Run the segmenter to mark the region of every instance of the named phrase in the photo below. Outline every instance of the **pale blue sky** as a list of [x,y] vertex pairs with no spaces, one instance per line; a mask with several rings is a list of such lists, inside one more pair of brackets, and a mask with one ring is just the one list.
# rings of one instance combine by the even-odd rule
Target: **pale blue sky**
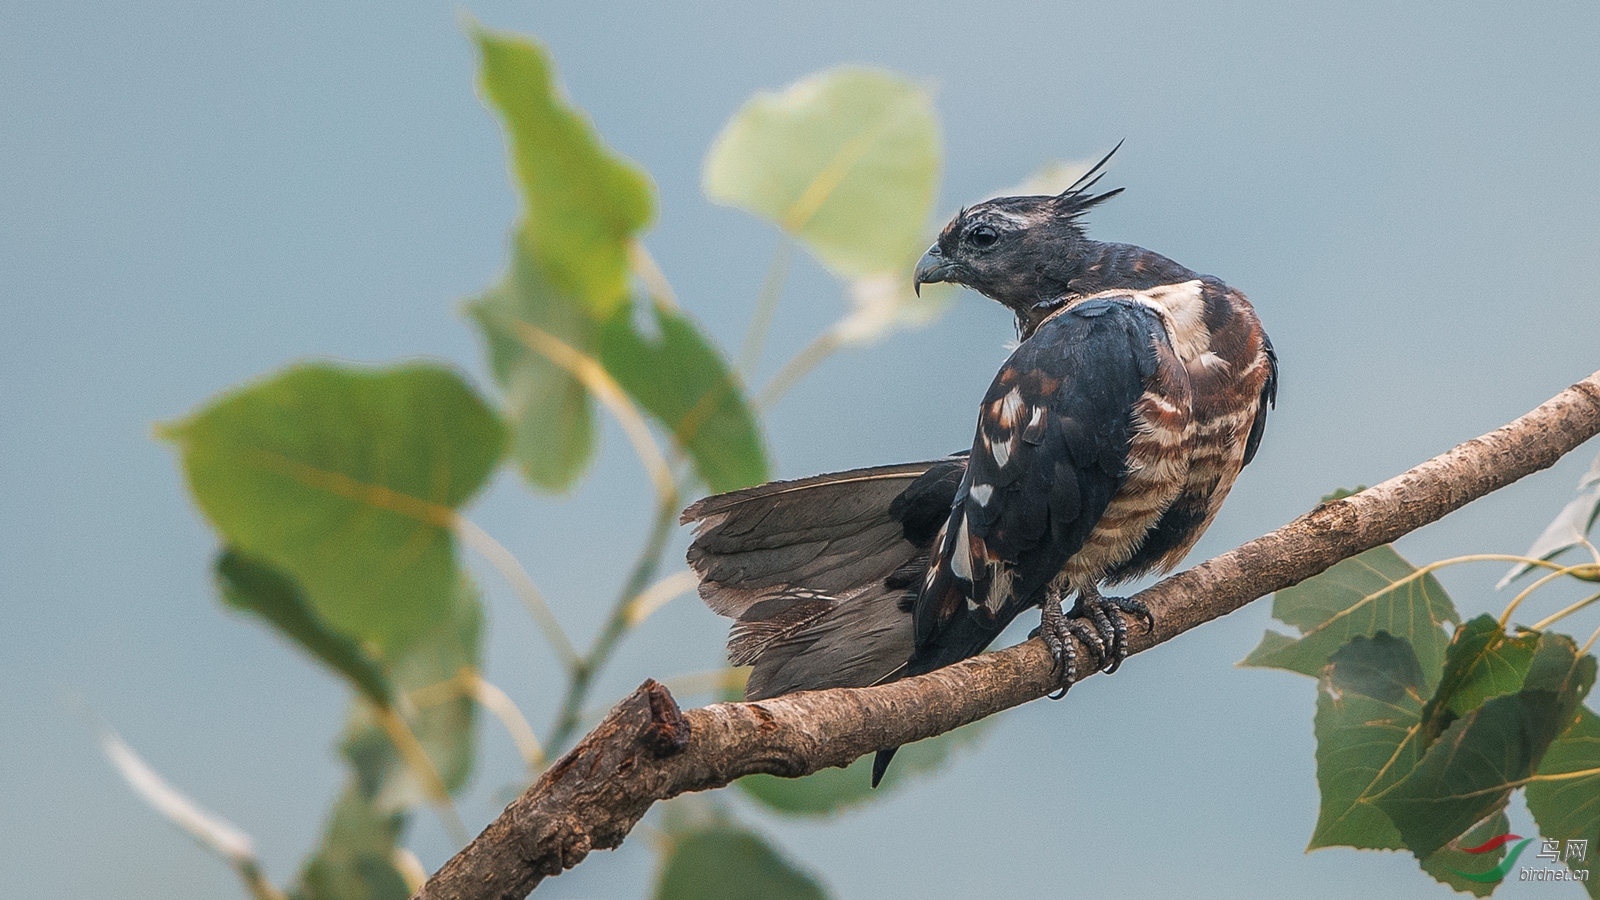
[[[15,897],[241,897],[227,870],[135,800],[96,753],[79,697],[194,797],[252,833],[274,878],[290,881],[343,774],[333,751],[345,692],[267,631],[220,610],[207,577],[214,539],[185,497],[169,451],[149,439],[151,422],[183,413],[224,387],[307,355],[373,362],[417,355],[456,361],[485,385],[478,345],[457,304],[498,275],[514,207],[496,124],[473,94],[473,57],[453,4],[7,3],[0,11],[0,590],[5,612],[0,665],[0,883]],[[768,227],[699,196],[699,160],[722,122],[747,95],[842,61],[890,65],[936,84],[949,155],[941,209],[976,200],[1052,158],[1083,159],[1127,138],[1106,183],[1129,189],[1091,217],[1093,235],[1144,244],[1237,285],[1254,299],[1283,359],[1283,390],[1263,448],[1194,558],[1217,552],[1289,519],[1334,486],[1373,482],[1506,420],[1600,366],[1600,81],[1594,65],[1600,6],[1587,1],[1523,6],[1501,3],[921,3],[475,4],[467,10],[491,26],[535,33],[550,43],[570,91],[613,145],[653,173],[662,215],[648,242],[688,306],[726,346],[736,346],[774,240]],[[1334,850],[1301,855],[1315,815],[1309,679],[1233,668],[1268,624],[1264,602],[1142,657],[1060,702],[1017,709],[949,769],[867,809],[817,824],[748,816],[843,898],[1016,896],[1029,891],[1104,896],[1446,897],[1405,856]],[[937,326],[831,362],[776,409],[767,434],[781,476],[946,453],[969,442],[976,401],[1003,355],[1011,327],[1000,309],[970,294]],[[645,482],[613,429],[593,477],[571,502],[530,498],[508,471],[472,514],[524,558],[574,633],[587,638],[621,577],[602,546],[643,533]],[[1521,549],[1565,500],[1595,446],[1401,543],[1412,558]],[[718,662],[725,623],[686,597],[629,639],[598,692],[613,699],[643,679],[704,669]],[[557,676],[537,635],[498,579],[486,571],[493,631],[487,672],[543,724]],[[542,888],[552,897],[643,897],[654,859],[638,837]],[[767,371],[842,311],[838,287],[802,261],[780,310]],[[474,831],[497,812],[517,765],[504,734],[485,728],[483,765],[463,811]],[[1446,575],[1465,613],[1500,607],[1490,568]],[[435,821],[421,814],[411,843],[431,868],[450,852]],[[1508,884],[1503,896],[1556,896],[1562,887]]]

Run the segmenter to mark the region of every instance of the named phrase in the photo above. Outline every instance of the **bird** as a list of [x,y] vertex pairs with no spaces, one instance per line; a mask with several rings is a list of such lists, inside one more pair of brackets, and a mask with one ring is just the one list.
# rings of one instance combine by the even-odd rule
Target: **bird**
[[[1153,630],[1152,612],[1136,598],[1105,596],[1100,588],[1176,568],[1213,520],[1241,470],[1257,453],[1278,387],[1278,358],[1252,305],[1242,292],[1143,247],[1089,239],[1084,215],[1123,190],[1093,191],[1120,145],[1057,195],[997,197],[960,210],[914,267],[913,288],[938,281],[965,285],[1012,311],[1019,341],[982,398],[972,447],[942,458],[779,481],[704,498],[686,509],[680,520],[698,526],[687,556],[709,608],[734,619],[727,647],[731,664],[753,666],[744,691],[747,701],[830,687],[864,687],[919,675],[979,654],[1025,609],[1042,609],[1038,631],[1057,663],[1062,695],[1078,677],[1077,637],[1105,672],[1114,672],[1128,655],[1128,619]],[[878,786],[897,748],[883,748],[875,759],[871,784]]]

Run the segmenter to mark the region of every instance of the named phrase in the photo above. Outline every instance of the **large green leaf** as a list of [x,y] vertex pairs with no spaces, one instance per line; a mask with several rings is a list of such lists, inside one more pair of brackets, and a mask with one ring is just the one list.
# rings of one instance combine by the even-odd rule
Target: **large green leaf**
[[511,450],[527,480],[538,487],[556,491],[567,489],[577,480],[594,451],[593,405],[585,388],[570,371],[554,363],[531,344],[527,330],[529,325],[573,347],[587,351],[596,343],[599,327],[584,307],[559,295],[524,251],[513,251],[511,270],[503,282],[467,304],[467,313],[478,323],[488,347],[491,370],[503,393],[505,413],[511,425]]
[[1595,682],[1595,658],[1578,656],[1574,642],[1564,635],[1546,634],[1541,638],[1522,688],[1518,693],[1491,698],[1452,724],[1426,752],[1409,775],[1374,801],[1395,824],[1406,844],[1421,860],[1428,857],[1459,834],[1503,806],[1510,793],[1538,770],[1540,762],[1553,739],[1571,724],[1580,700]]
[[802,816],[826,816],[845,810],[881,796],[901,783],[941,767],[956,749],[974,744],[987,729],[990,719],[985,719],[933,738],[902,747],[879,788],[874,789],[870,786],[872,757],[866,755],[845,768],[828,768],[801,778],[789,779],[763,774],[746,776],[735,783],[760,804],[783,814]]
[[652,219],[654,203],[648,178],[635,165],[606,148],[590,123],[564,99],[547,52],[527,38],[480,29],[473,32],[481,57],[480,82],[485,96],[501,116],[507,129],[511,160],[523,201],[517,242],[562,296],[581,302],[597,319],[605,319],[626,305],[629,279],[629,244]]
[[1528,632],[1508,636],[1492,616],[1482,615],[1458,627],[1447,649],[1443,676],[1436,692],[1424,708],[1421,736],[1424,747],[1428,746],[1456,719],[1478,707],[1490,697],[1514,693],[1522,687],[1539,640],[1539,634]]
[[1460,619],[1443,586],[1430,574],[1395,585],[1417,570],[1388,544],[1343,561],[1319,575],[1274,595],[1273,617],[1300,630],[1298,640],[1271,631],[1240,665],[1277,668],[1317,676],[1332,654],[1356,636],[1370,636],[1381,630],[1410,641],[1426,679],[1425,685],[1430,691],[1441,673],[1448,638],[1441,626]]
[[374,703],[387,706],[393,703],[393,692],[381,663],[350,637],[332,630],[316,614],[293,579],[273,567],[231,549],[224,549],[217,558],[215,570],[222,597],[229,606],[260,616],[307,652],[342,676]]
[[323,839],[302,869],[299,885],[289,893],[294,900],[405,900],[411,893],[403,876],[394,865],[394,855],[404,823],[404,815],[378,810],[372,799],[352,783],[346,787],[332,809]]
[[[1579,496],[1569,502],[1523,555],[1529,558],[1549,560],[1581,544],[1600,516],[1600,457],[1598,455],[1578,484]],[[1524,564],[1518,564],[1511,569],[1496,586],[1502,588],[1534,567]],[[1580,572],[1573,575],[1590,580],[1600,580],[1600,572]]]
[[[1592,869],[1600,860],[1600,716],[1580,705],[1572,723],[1550,746],[1539,766],[1539,778],[1526,788],[1527,804],[1543,836],[1565,841],[1576,839],[1589,841],[1584,859],[1567,861],[1569,868]],[[1591,897],[1600,898],[1600,879],[1590,877],[1584,885]]]
[[1321,798],[1318,820],[1307,849],[1336,846],[1376,849],[1403,849],[1402,837],[1385,814],[1373,805],[1374,798],[1410,773],[1421,753],[1417,734],[1421,711],[1421,669],[1409,642],[1381,632],[1372,638],[1358,636],[1334,654],[1323,674],[1315,718],[1317,777]]
[[631,315],[619,315],[609,322],[602,333],[598,358],[606,370],[642,408],[663,424],[679,447],[695,462],[696,470],[713,492],[725,492],[767,481],[767,462],[756,419],[746,403],[743,388],[718,351],[685,313],[653,304],[655,339],[640,334]]
[[504,426],[457,373],[435,365],[415,364],[370,371],[327,364],[298,365],[271,379],[233,391],[183,421],[165,426],[162,434],[179,446],[189,485],[202,511],[232,548],[283,572],[301,586],[311,609],[333,630],[395,652],[447,615],[458,576],[452,532],[455,511],[482,487],[503,453]]
[[[483,619],[482,607],[474,586],[463,575],[448,618],[415,643],[391,666],[392,680],[397,692],[407,696],[413,711],[407,719],[447,791],[455,792],[465,785],[474,763],[476,707],[468,695],[450,684],[464,668],[478,669],[481,664]],[[391,737],[375,724],[370,705],[354,704],[342,749],[355,771],[363,790],[380,810],[399,811],[425,802],[430,798],[412,770],[406,766]]]
[[758,93],[733,116],[713,144],[704,167],[704,190],[712,200],[742,208],[769,220],[799,239],[835,273],[850,278],[904,269],[920,254],[938,181],[941,155],[939,129],[928,90],[900,76],[883,70],[852,66],[836,68],[801,80],[780,93]]
[[653,895],[656,900],[823,900],[827,894],[813,878],[789,864],[761,837],[734,824],[721,823],[670,835],[671,843],[661,867]]

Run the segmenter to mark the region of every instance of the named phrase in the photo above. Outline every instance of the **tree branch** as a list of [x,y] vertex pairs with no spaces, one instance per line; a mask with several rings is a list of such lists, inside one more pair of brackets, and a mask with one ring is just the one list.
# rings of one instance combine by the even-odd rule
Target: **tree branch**
[[[794,777],[841,765],[876,750],[925,739],[1042,696],[1056,688],[1052,657],[1038,639],[913,678],[873,688],[806,692],[753,703],[721,703],[681,712],[666,688],[651,679],[612,709],[602,722],[417,891],[414,900],[524,898],[542,879],[578,864],[591,850],[616,848],[654,802],[687,792],[718,788],[752,772]],[[1556,461],[1600,431],[1600,371],[1522,417],[1359,494],[1327,504],[1260,538],[1169,578],[1138,594],[1157,617],[1154,633],[1130,635],[1131,653],[1141,652],[1259,598],[1322,572],[1343,559],[1389,542]]]

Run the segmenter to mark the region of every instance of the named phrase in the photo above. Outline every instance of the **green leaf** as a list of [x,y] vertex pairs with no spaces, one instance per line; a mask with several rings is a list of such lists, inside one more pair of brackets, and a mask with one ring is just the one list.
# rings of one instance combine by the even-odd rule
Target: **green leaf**
[[1427,747],[1456,719],[1478,707],[1488,698],[1514,693],[1522,687],[1539,640],[1539,634],[1528,632],[1509,637],[1492,616],[1482,615],[1458,627],[1447,650],[1443,676],[1434,697],[1429,700],[1423,711],[1422,744]]
[[590,123],[564,99],[546,50],[526,38],[477,28],[472,31],[481,56],[480,82],[485,96],[501,116],[507,129],[510,155],[524,204],[516,241],[560,295],[577,300],[597,319],[605,319],[625,306],[629,281],[629,244],[654,216],[654,202],[648,177],[635,165],[606,148]]
[[[448,791],[455,792],[465,785],[474,761],[476,706],[465,693],[451,684],[463,668],[481,667],[483,618],[482,607],[473,585],[463,575],[448,617],[392,663],[392,680],[398,693],[406,695],[415,712],[408,716],[409,723]],[[354,768],[362,788],[379,810],[398,811],[426,802],[429,797],[388,737],[374,722],[371,707],[359,703],[353,706],[342,750]]]
[[165,427],[162,435],[178,445],[190,487],[200,508],[231,548],[278,570],[300,585],[311,610],[332,629],[393,653],[447,615],[458,576],[452,530],[455,511],[481,488],[503,453],[504,425],[454,371],[425,363],[371,371],[314,363],[293,367],[276,377],[230,392],[185,420]]
[[1490,851],[1474,854],[1465,853],[1461,848],[1475,848],[1492,839],[1510,832],[1509,818],[1502,809],[1421,862],[1422,869],[1438,881],[1459,892],[1470,893],[1480,897],[1489,896],[1499,885],[1498,881],[1484,882],[1462,877],[1461,872],[1482,873],[1493,869],[1504,859],[1508,845],[1502,845]]
[[[300,886],[291,894],[297,900],[402,900],[412,894],[393,860],[409,808],[426,801],[426,794],[404,763],[388,736],[374,724],[372,708],[366,701],[354,702],[342,749],[353,775],[333,808],[323,840],[302,871]],[[450,617],[407,648],[392,665],[394,689],[414,701],[410,725],[448,790],[457,791],[466,783],[474,759],[475,707],[468,698],[444,685],[465,666],[477,667],[481,663],[482,608],[475,591],[463,575],[453,599]],[[442,696],[418,697],[429,692]]]
[[705,164],[703,187],[712,200],[744,209],[773,222],[805,244],[823,263],[841,277],[850,278],[906,269],[920,254],[939,176],[941,157],[939,127],[928,91],[899,75],[879,69],[846,66],[813,75],[776,94],[757,94],[734,115],[714,142]]
[[[1589,841],[1585,859],[1568,862],[1569,868],[1593,868],[1595,863],[1600,863],[1600,716],[1580,705],[1571,725],[1553,742],[1540,763],[1538,773],[1540,778],[1526,787],[1526,801],[1542,835],[1560,840],[1585,839]],[[1600,898],[1600,879],[1590,877],[1585,885],[1591,897]],[[1557,778],[1550,777],[1579,772],[1586,773],[1577,777]]]
[[531,346],[525,330],[530,325],[579,350],[590,351],[598,339],[599,327],[583,307],[560,296],[524,252],[514,252],[510,272],[502,283],[466,305],[467,314],[477,322],[488,347],[491,372],[503,392],[505,413],[511,425],[511,452],[529,483],[550,491],[566,490],[576,482],[594,453],[595,435],[592,400],[577,378]]
[[1459,622],[1458,614],[1442,586],[1431,574],[1395,584],[1418,570],[1387,544],[1343,561],[1319,575],[1274,595],[1273,617],[1300,630],[1299,639],[1270,635],[1239,665],[1277,668],[1317,676],[1332,654],[1356,636],[1370,636],[1381,630],[1410,641],[1430,690],[1441,672],[1448,638],[1441,627],[1444,622]]
[[[1522,555],[1529,558],[1548,560],[1582,544],[1594,524],[1600,517],[1600,456],[1597,456],[1589,469],[1580,480],[1577,488],[1579,496],[1567,504],[1527,551]],[[1502,588],[1534,567],[1524,564],[1519,564],[1512,567],[1496,586]],[[1600,576],[1590,576],[1585,580],[1600,580]],[[1579,578],[1590,573],[1574,573]]]
[[933,738],[902,747],[879,788],[870,787],[872,756],[864,756],[846,767],[825,769],[801,778],[789,779],[763,774],[746,776],[734,782],[750,797],[771,810],[788,815],[803,816],[825,816],[837,813],[883,796],[903,782],[940,768],[957,749],[975,744],[987,730],[990,719],[985,719]]
[[1491,698],[1452,724],[1426,752],[1411,773],[1374,802],[1395,824],[1406,844],[1421,860],[1428,857],[1459,834],[1504,805],[1509,794],[1534,774],[1553,739],[1571,724],[1579,702],[1596,678],[1594,657],[1578,657],[1574,641],[1563,635],[1545,634],[1541,639],[1522,689],[1515,694]]
[[302,870],[298,887],[290,892],[294,900],[404,900],[412,894],[404,878],[394,865],[393,858],[404,822],[403,815],[380,811],[368,796],[353,784],[346,787],[333,807],[323,839]]
[[1401,835],[1383,812],[1373,805],[1373,799],[1410,772],[1421,752],[1417,734],[1422,706],[1420,665],[1409,643],[1383,632],[1370,639],[1360,635],[1334,654],[1322,677],[1315,718],[1317,778],[1321,797],[1319,816],[1307,850],[1331,846],[1347,846],[1369,849],[1401,849]]
[[760,836],[734,824],[718,824],[673,835],[658,877],[654,893],[655,900],[821,900],[827,895],[815,879],[789,864]]
[[695,463],[696,471],[713,492],[724,492],[764,482],[768,477],[768,465],[756,420],[745,399],[743,388],[722,357],[687,315],[680,311],[652,305],[656,340],[640,334],[630,314],[616,316],[604,327],[597,356],[605,369],[643,409],[663,424],[679,446]]
[[1420,698],[1421,686],[1426,679],[1410,642],[1380,630],[1373,637],[1358,636],[1332,655],[1326,673],[1330,687],[1337,694],[1353,692],[1389,703],[1397,703],[1407,696]]
[[231,549],[224,549],[217,558],[215,570],[222,598],[229,606],[261,617],[307,652],[342,676],[373,702],[384,705],[393,704],[393,693],[382,665],[351,638],[331,629],[317,615],[294,580],[279,570]]

